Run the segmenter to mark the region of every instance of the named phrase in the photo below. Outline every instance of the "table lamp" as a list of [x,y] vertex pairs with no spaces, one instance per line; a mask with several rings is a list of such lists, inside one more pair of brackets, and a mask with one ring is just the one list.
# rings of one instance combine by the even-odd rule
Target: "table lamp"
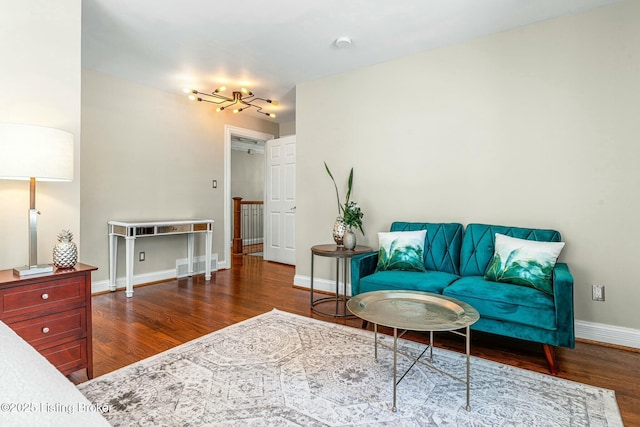
[[71,181],[73,177],[74,148],[73,135],[68,132],[51,128],[33,125],[0,123],[0,179],[30,180],[29,238],[29,262],[27,266],[14,268],[14,273],[21,276],[53,272],[53,265],[37,265],[37,217],[39,213],[35,206],[36,180],[45,181]]

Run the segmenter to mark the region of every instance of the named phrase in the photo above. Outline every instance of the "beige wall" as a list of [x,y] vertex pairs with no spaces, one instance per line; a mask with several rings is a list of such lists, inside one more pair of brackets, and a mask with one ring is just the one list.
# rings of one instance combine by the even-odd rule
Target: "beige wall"
[[[62,129],[74,133],[75,157],[74,180],[70,183],[43,182],[38,184],[36,206],[41,213],[38,219],[38,262],[51,264],[53,247],[57,241],[56,236],[63,229],[70,229],[78,241],[80,230],[80,165],[79,159],[80,144],[81,48],[80,38],[81,28],[81,0],[62,0],[54,2],[47,0],[30,0],[26,2],[10,0],[0,0],[0,51],[3,57],[0,73],[0,122],[32,124]],[[29,185],[27,181],[12,181],[0,180],[0,239],[3,243],[0,247],[0,270],[28,264],[28,229]]]
[[293,121],[291,122],[281,123],[280,126],[280,136],[282,137],[296,134],[296,123],[297,122]]
[[250,154],[246,151],[238,150],[232,150],[231,155],[231,193],[232,197],[241,197],[246,201],[264,201],[264,177],[265,155],[261,153]]
[[[334,190],[321,162],[326,159],[338,181],[345,184],[350,166],[355,170],[353,197],[364,209],[365,238],[359,235],[359,242],[377,247],[377,231],[388,230],[391,221],[472,222],[559,229],[567,244],[560,258],[569,263],[575,278],[576,319],[640,330],[640,282],[634,273],[640,239],[640,229],[635,225],[639,217],[640,101],[640,2],[627,2],[576,16],[554,20],[297,86],[298,175],[297,180],[297,278],[310,275],[309,246],[331,240],[331,227],[336,215]],[[591,301],[591,284],[606,284],[606,302]],[[344,93],[357,94],[357,104],[344,99]],[[331,279],[329,266],[319,274]]]
[[[175,94],[160,91],[83,68],[82,77],[82,128],[83,136],[82,165],[82,228],[83,261],[101,267],[94,275],[94,280],[107,280],[108,273],[107,221],[114,219],[128,220],[186,218],[211,218],[215,220],[213,253],[218,253],[221,262],[224,258],[223,226],[224,150],[224,125],[228,124],[277,135],[278,124],[244,115],[218,114],[207,104],[190,102],[178,89]],[[186,258],[186,236],[136,239],[135,275],[139,275],[166,270],[175,269],[175,259]],[[122,243],[118,277],[124,276],[124,251]],[[202,255],[204,245],[201,237],[197,242],[196,255]],[[137,262],[138,251],[146,251],[146,262]],[[218,179],[218,189],[212,189],[212,179]]]

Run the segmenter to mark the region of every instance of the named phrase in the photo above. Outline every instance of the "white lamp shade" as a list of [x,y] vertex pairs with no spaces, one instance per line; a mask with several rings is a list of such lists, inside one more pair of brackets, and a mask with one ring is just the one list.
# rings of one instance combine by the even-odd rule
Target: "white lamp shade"
[[74,151],[73,134],[57,129],[33,125],[13,124],[0,123],[0,179],[10,179],[27,180],[31,178],[35,178],[40,181],[73,181],[74,157]]

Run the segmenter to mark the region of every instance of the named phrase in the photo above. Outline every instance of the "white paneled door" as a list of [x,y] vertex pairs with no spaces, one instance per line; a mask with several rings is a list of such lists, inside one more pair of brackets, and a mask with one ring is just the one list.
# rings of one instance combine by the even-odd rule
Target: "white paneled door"
[[291,265],[295,265],[295,212],[296,208],[295,197],[296,162],[296,136],[289,136],[266,141],[265,214],[265,226],[264,259]]

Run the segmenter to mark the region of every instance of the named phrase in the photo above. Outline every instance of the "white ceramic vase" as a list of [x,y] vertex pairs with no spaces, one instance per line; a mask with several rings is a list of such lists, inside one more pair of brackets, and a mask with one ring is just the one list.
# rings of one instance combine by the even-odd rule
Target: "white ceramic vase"
[[354,232],[350,229],[347,229],[344,234],[343,237],[343,244],[345,249],[349,250],[353,250],[356,246],[357,242],[356,241],[356,236]]

